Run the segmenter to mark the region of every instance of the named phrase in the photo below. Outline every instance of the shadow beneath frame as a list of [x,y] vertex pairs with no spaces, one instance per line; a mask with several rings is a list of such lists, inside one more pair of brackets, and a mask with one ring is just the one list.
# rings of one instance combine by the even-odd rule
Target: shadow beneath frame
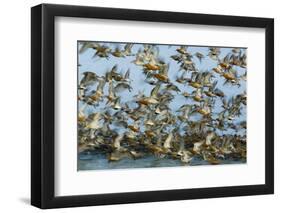
[[19,198],[19,202],[20,201],[25,204],[28,205],[30,205],[30,199],[26,197],[22,197],[24,198]]

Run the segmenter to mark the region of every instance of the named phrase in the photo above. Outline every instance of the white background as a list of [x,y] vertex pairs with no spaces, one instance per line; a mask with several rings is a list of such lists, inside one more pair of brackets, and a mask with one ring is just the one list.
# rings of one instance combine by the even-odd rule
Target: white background
[[[263,29],[206,26],[158,23],[120,21],[57,17],[56,22],[55,35],[56,49],[55,66],[56,72],[56,125],[55,157],[56,173],[55,192],[57,196],[107,193],[158,190],[213,187],[226,186],[260,184],[265,184],[264,161],[264,141],[259,139],[265,138],[264,116],[265,112],[265,86],[264,82],[265,76],[264,68],[265,64],[265,30]],[[77,40],[90,40],[121,41],[149,43],[172,43],[176,42],[183,44],[212,45],[247,47],[247,67],[248,71],[247,78],[247,109],[247,135],[247,164],[239,165],[228,165],[166,168],[142,169],[124,169],[100,171],[89,171],[77,172],[77,125],[76,121],[77,113],[77,96],[76,92],[77,84]],[[255,122],[258,117],[260,122]],[[67,81],[64,80],[67,75]]]
[[[42,2],[33,0],[28,1],[14,1],[10,0],[1,2],[1,16],[0,20],[1,34],[1,76],[0,81],[1,101],[1,137],[0,141],[1,145],[1,151],[0,158],[1,162],[0,189],[0,208],[1,212],[37,212],[41,211],[28,205],[29,201],[30,192],[30,7]],[[281,128],[280,111],[276,110],[275,115],[275,129],[276,133],[275,140],[275,160],[276,164],[275,168],[276,174],[275,191],[275,195],[212,199],[184,201],[124,205],[50,210],[52,212],[91,212],[95,211],[104,212],[142,212],[147,211],[168,212],[172,211],[191,212],[241,212],[252,212],[256,211],[267,212],[280,208],[281,196],[281,167],[280,169],[281,155],[280,151],[281,147],[279,142],[281,138],[277,131]],[[275,17],[275,59],[281,58],[281,47],[280,43],[281,31],[281,21],[280,7],[277,0],[271,0],[256,2],[251,1],[237,0],[230,2],[216,0],[208,1],[180,1],[175,0],[158,3],[157,1],[146,0],[138,1],[103,1],[83,0],[77,1],[71,0],[49,1],[45,0],[46,3],[80,4],[85,5],[132,8],[194,12],[217,14]],[[276,84],[275,91],[275,109],[281,108],[280,92],[281,86]],[[275,72],[275,82],[281,82],[280,72]],[[280,61],[276,60],[275,67],[276,71],[280,70],[281,66]]]

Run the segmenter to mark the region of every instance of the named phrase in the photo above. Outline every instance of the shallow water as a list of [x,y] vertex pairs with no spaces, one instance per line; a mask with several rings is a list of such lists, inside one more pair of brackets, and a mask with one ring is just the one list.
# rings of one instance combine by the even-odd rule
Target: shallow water
[[[139,159],[124,158],[119,161],[111,162],[107,161],[106,154],[101,153],[83,152],[78,155],[78,170],[99,170],[114,169],[137,168],[165,167],[187,166],[179,160],[168,158],[158,158],[153,155],[147,155]],[[211,165],[207,162],[199,158],[194,158],[189,165],[191,166],[206,165]],[[245,163],[245,161],[229,159],[227,160],[221,160],[221,164],[238,164]]]

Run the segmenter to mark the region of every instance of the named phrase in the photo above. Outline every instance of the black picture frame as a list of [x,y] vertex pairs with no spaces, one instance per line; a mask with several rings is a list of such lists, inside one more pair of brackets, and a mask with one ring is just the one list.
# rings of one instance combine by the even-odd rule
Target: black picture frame
[[[95,7],[42,4],[31,8],[31,94],[32,98],[31,103],[31,168],[31,204],[42,209],[52,208],[84,206],[114,204],[147,202],[177,200],[189,199],[208,198],[270,194],[274,193],[274,20],[269,18],[262,18],[200,14],[157,11],[122,9]],[[56,197],[54,194],[55,184],[54,157],[55,143],[55,88],[54,81],[55,75],[54,62],[55,58],[54,29],[54,25],[55,17],[68,17],[93,18],[107,19],[171,23],[193,24],[206,25],[229,26],[257,28],[264,28],[266,33],[265,63],[266,104],[266,108],[265,112],[266,116],[265,157],[265,184],[257,185],[235,186],[216,187],[212,188],[184,189],[157,191],[153,191],[122,193],[64,196]]]

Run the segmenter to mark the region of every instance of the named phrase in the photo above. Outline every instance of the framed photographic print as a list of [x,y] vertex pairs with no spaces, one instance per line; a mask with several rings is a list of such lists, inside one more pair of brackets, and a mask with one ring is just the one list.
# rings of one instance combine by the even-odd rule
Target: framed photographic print
[[262,18],[152,11],[43,4],[31,8],[32,70],[32,109],[31,204],[40,208],[52,208],[189,199],[268,194],[274,193],[274,20],[267,18]]

